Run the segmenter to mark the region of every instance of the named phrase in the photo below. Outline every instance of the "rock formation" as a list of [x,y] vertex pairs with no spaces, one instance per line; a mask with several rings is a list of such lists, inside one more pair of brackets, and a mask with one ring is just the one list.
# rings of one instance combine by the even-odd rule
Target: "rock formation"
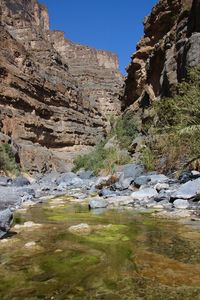
[[62,32],[49,30],[49,19],[47,9],[35,0],[0,0],[0,132],[9,137],[22,168],[30,172],[38,171],[43,172],[53,168],[61,171],[64,165],[60,157],[65,158],[65,151],[73,146],[79,149],[83,146],[93,146],[106,132],[110,115],[120,113],[121,107],[119,96],[122,92],[123,80],[122,76],[118,70],[118,59],[114,54],[75,44],[65,38]]
[[144,19],[144,36],[137,45],[136,52],[133,54],[131,62],[127,69],[128,74],[126,81],[125,95],[123,98],[123,106],[126,108],[131,105],[131,109],[141,112],[141,117],[145,118],[144,109],[149,107],[154,100],[164,96],[172,96],[176,90],[176,85],[185,77],[187,68],[196,66],[200,61],[200,0],[160,0],[154,8],[149,16]]

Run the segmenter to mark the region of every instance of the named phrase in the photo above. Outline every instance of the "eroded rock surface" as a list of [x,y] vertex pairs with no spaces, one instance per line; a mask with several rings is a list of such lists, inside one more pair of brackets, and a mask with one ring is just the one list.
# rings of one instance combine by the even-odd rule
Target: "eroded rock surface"
[[66,151],[70,147],[78,147],[74,150],[80,151],[85,146],[93,146],[96,141],[104,136],[108,128],[108,121],[110,114],[120,114],[120,105],[119,96],[122,90],[123,80],[122,76],[118,70],[118,61],[117,56],[109,52],[92,49],[88,47],[75,44],[65,38],[62,32],[49,30],[49,19],[47,9],[36,0],[0,0],[0,130],[5,136],[9,136],[23,169],[33,172],[37,171],[44,172],[51,169],[66,171],[63,165],[63,161],[67,162],[71,158]]
[[141,117],[145,120],[146,116],[144,113],[144,109],[149,107],[154,100],[164,96],[172,96],[175,91],[177,83],[186,75],[186,71],[188,67],[193,67],[200,63],[200,27],[199,23],[200,7],[200,0],[160,0],[154,8],[149,16],[144,19],[144,36],[137,45],[135,54],[134,52],[131,62],[127,69],[128,75],[126,81],[126,88],[125,95],[123,99],[125,108],[131,105],[133,110],[141,112]]

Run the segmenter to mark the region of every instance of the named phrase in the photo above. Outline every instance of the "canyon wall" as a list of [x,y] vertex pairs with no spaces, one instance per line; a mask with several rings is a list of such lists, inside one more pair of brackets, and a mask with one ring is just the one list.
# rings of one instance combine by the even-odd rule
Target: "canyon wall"
[[154,8],[149,16],[144,19],[144,36],[137,45],[136,51],[131,58],[131,62],[127,69],[127,73],[125,93],[123,100],[123,108],[126,109],[128,107],[133,110],[141,113],[140,117],[144,123],[146,118],[148,118],[148,113],[145,113],[145,109],[149,107],[153,101],[165,96],[172,96],[176,91],[176,85],[186,76],[187,68],[195,66],[200,63],[200,0],[160,0]]
[[71,147],[79,150],[86,146],[92,146],[107,133],[110,115],[118,115],[121,110],[121,103],[119,99],[123,89],[123,78],[118,69],[118,59],[116,55],[106,51],[102,51],[75,44],[64,38],[64,33],[50,30],[48,13],[46,8],[35,0],[0,0],[0,123],[1,139],[8,136],[22,169],[32,172],[37,171],[43,172],[53,169],[60,170],[64,168],[63,158],[67,163],[65,155]]

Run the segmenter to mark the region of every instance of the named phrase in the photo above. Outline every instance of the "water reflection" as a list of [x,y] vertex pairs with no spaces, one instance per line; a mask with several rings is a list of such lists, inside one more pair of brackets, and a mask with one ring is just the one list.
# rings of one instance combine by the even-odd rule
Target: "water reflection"
[[[104,210],[88,211],[87,207],[66,203],[53,208],[50,200],[49,204],[43,204],[16,215],[15,223],[23,224],[27,220],[42,224],[40,228],[21,228],[14,237],[10,237],[8,241],[0,244],[0,299],[4,300],[39,299],[51,299],[56,300],[77,299],[114,299],[126,300],[143,299],[151,300],[162,299],[200,299],[200,231],[174,222],[158,220],[144,214],[139,214],[131,210]],[[91,228],[90,234],[84,235],[70,233],[68,227],[86,222]]]

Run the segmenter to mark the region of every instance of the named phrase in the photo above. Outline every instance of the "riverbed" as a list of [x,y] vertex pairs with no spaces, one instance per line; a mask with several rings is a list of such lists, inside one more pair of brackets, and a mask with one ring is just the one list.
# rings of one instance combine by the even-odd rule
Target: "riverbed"
[[[15,219],[9,238],[0,241],[0,300],[36,300],[40,299],[49,300],[105,300],[178,299],[200,299],[200,230],[197,226],[186,225],[176,221],[159,219],[146,212],[137,212],[133,208],[127,209],[93,210],[89,211],[87,205],[71,202],[69,198],[66,196],[50,200],[46,203],[36,205],[27,209],[22,209],[15,213]],[[88,224],[89,231],[73,231],[69,229],[79,224]]]

